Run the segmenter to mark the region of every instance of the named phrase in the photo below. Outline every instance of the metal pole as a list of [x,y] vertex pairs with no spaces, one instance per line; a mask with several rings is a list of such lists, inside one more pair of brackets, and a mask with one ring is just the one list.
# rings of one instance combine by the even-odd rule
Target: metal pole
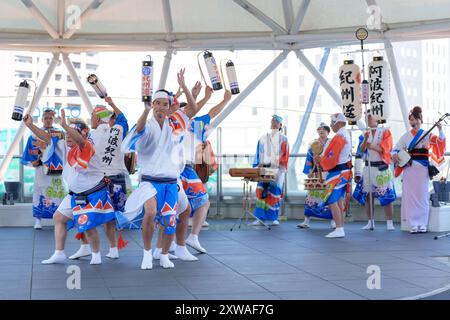
[[[366,149],[367,151],[368,170],[369,188],[368,195],[369,193],[369,204],[370,208],[369,208],[370,230],[373,231],[374,229],[374,218],[374,214],[373,201],[374,203],[372,188],[371,172],[371,168],[370,151]],[[361,48],[362,66],[362,70],[361,72],[363,76],[363,81],[367,80],[366,79],[365,74],[365,66],[364,55],[363,40],[361,40]],[[368,112],[367,103],[364,103],[365,107],[365,116],[367,125],[367,129],[369,133],[369,137],[372,137],[372,129],[369,125],[368,120]],[[364,182],[363,184],[363,190],[364,188]],[[367,140],[366,143],[368,142]]]
[[227,108],[222,111],[215,119],[211,124],[209,132],[212,132],[212,129],[217,128],[222,121],[253,91],[282,61],[286,58],[289,52],[288,50],[285,50],[273,60],[246,88],[229,104]]
[[385,40],[384,43],[386,54],[389,62],[394,83],[401,110],[406,131],[409,129],[409,123],[408,116],[409,112],[407,99],[404,90],[403,85],[401,81],[399,72],[396,61],[395,55],[392,44],[391,44],[390,40]]
[[216,217],[219,217],[220,213],[220,204],[222,196],[222,165],[224,160],[222,156],[222,150],[221,146],[222,142],[222,128],[220,127],[218,128],[217,129],[217,148],[216,152],[217,156],[217,159],[219,159],[218,168],[216,174]]
[[71,61],[68,56],[68,54],[64,53],[63,56],[63,61],[69,73],[72,78],[81,98],[89,113],[89,114],[93,112],[93,107],[85,90],[75,70]]
[[[24,166],[20,163],[20,159],[18,159],[19,161],[19,180],[21,184],[22,187],[19,196],[19,200],[22,204],[24,201],[24,186],[25,188],[24,181]],[[24,149],[24,145],[23,136],[21,140],[20,139],[19,149],[19,153],[22,154],[23,154]]]
[[[59,59],[59,53],[54,53],[53,58],[46,72],[43,77],[41,82],[37,89],[30,106],[28,110],[28,114],[32,115],[39,101],[43,94],[56,66],[57,66]],[[21,122],[18,129],[15,137],[12,143],[8,149],[7,153],[0,167],[0,181],[4,179],[4,174],[10,163],[12,159],[14,154],[19,146],[20,141],[22,138],[26,128],[24,122]]]
[[164,56],[164,60],[162,69],[159,83],[158,90],[164,89],[166,84],[168,73],[170,67],[172,56],[173,49],[169,49],[166,51],[166,55]]

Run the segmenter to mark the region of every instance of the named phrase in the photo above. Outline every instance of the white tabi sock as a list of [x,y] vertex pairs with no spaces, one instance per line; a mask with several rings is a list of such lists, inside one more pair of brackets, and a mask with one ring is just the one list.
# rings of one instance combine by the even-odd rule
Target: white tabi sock
[[92,257],[90,263],[92,265],[98,265],[102,263],[101,259],[101,255],[100,251],[98,252],[92,252]]
[[198,240],[198,235],[195,235],[191,233],[187,239],[186,240],[186,244],[189,246],[202,253],[206,253],[206,249],[203,248],[200,244]]
[[374,220],[368,220],[368,223],[362,228],[360,229],[365,230],[370,230],[371,228],[375,228],[375,224]]
[[89,244],[81,244],[81,245],[77,252],[69,257],[69,259],[74,260],[72,259],[77,259],[83,257],[91,255],[91,249]]
[[55,250],[54,254],[48,259],[41,262],[43,264],[49,264],[62,263],[66,260],[66,256],[64,252],[64,250]]
[[387,220],[386,223],[387,227],[387,231],[388,230],[390,231],[395,230],[394,223],[393,225],[393,220]]
[[106,257],[113,259],[118,259],[119,257],[119,252],[117,247],[110,247],[108,254],[106,254]]
[[34,229],[39,230],[43,229],[42,228],[41,219],[37,218],[35,218],[35,220]]
[[330,228],[335,229],[336,228],[336,224],[334,220],[332,218],[330,221]]
[[170,261],[169,256],[168,254],[161,254],[160,261],[160,266],[164,268],[164,269],[173,268],[174,268],[174,264]]
[[187,261],[197,261],[198,259],[198,258],[192,255],[185,246],[183,246],[177,245],[176,249],[175,250],[175,254],[180,260]]
[[[153,253],[153,259],[158,260],[160,259],[162,252],[162,248],[156,248]],[[179,258],[177,256],[170,253],[168,253],[169,259],[172,259],[175,260]]]
[[330,233],[325,236],[327,238],[340,238],[345,237],[344,227],[337,227],[334,231]]
[[152,269],[152,250],[147,250],[143,249],[143,259],[141,265],[141,269],[143,270]]

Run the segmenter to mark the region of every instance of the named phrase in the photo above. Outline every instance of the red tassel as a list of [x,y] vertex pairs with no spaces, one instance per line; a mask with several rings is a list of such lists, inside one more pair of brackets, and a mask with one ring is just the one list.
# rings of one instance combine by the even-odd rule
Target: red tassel
[[119,250],[122,250],[123,249],[127,246],[129,241],[124,241],[123,237],[122,230],[120,230],[118,241],[118,245],[117,246]]
[[79,240],[83,239],[84,237],[84,233],[77,232],[75,236],[76,239]]

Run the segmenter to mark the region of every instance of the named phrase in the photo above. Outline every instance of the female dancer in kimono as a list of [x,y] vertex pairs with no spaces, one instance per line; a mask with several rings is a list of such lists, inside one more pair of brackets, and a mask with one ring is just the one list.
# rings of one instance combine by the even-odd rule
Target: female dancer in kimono
[[345,218],[344,203],[345,196],[348,191],[350,182],[352,177],[351,166],[352,149],[350,136],[348,132],[345,128],[347,120],[343,114],[334,114],[331,118],[331,128],[336,134],[332,139],[321,156],[316,154],[314,161],[319,164],[322,169],[328,172],[326,178],[326,186],[325,205],[328,205],[332,213],[333,218],[336,224],[336,229],[325,237],[329,238],[336,238],[345,237],[344,227],[343,227]]
[[394,148],[393,153],[393,160],[395,164],[399,163],[398,151],[402,150],[411,149],[410,152],[412,159],[411,165],[403,168],[398,167],[394,170],[396,178],[403,172],[402,198],[401,205],[401,219],[407,221],[411,227],[410,233],[423,233],[427,232],[427,228],[429,215],[429,166],[433,163],[440,166],[444,161],[444,156],[446,145],[446,139],[440,123],[437,126],[439,130],[439,136],[429,133],[418,145],[414,146],[416,143],[425,133],[421,126],[423,122],[422,109],[417,106],[410,111],[409,118],[409,122],[412,129],[401,136]]
[[[304,214],[305,218],[303,222],[297,225],[298,228],[310,228],[310,217],[314,217],[322,219],[329,219],[331,228],[335,228],[336,224],[332,218],[331,212],[328,206],[324,205],[325,191],[321,190],[309,190],[306,197],[305,201],[304,210]],[[324,151],[326,148],[327,144],[330,140],[328,136],[331,130],[325,123],[321,123],[317,129],[319,137],[318,141],[322,144]],[[307,177],[312,177],[313,173],[317,172],[317,167],[314,167],[313,153],[311,148],[309,148],[306,159],[303,172],[305,174],[309,176]],[[325,172],[322,174],[326,174]]]
[[[384,209],[386,218],[387,230],[395,230],[393,223],[393,203],[396,199],[396,195],[393,180],[393,175],[389,167],[391,160],[391,153],[393,146],[392,134],[388,128],[379,127],[375,118],[369,113],[368,118],[368,125],[370,130],[360,137],[360,142],[357,152],[357,158],[360,158],[366,163],[361,176],[355,172],[355,180],[357,183],[353,196],[361,205],[365,206],[368,219],[368,224],[361,229],[366,230],[370,230],[375,228],[375,221],[371,213],[374,214],[374,198],[377,198]],[[370,189],[372,197],[372,212],[370,209],[369,193]],[[370,176],[368,163],[370,158]]]
[[64,110],[61,110],[61,125],[66,132],[66,141],[53,139],[51,135],[34,126],[30,116],[24,117],[24,122],[37,136],[48,144],[42,160],[45,164],[56,152],[63,161],[63,176],[70,190],[59,206],[53,217],[55,224],[55,253],[48,259],[41,262],[44,264],[61,263],[65,261],[66,257],[64,250],[68,226],[75,225],[80,233],[86,232],[92,249],[92,255],[91,264],[101,264],[100,241],[96,226],[101,225],[115,218],[114,210],[103,172],[95,169],[101,161],[100,155],[96,153],[93,143],[88,137],[89,129],[85,123],[79,120],[75,121],[71,124],[67,124]]
[[[21,159],[22,164],[35,168],[33,195],[33,216],[35,219],[34,229],[42,229],[41,219],[52,219],[55,212],[58,206],[67,193],[65,185],[61,176],[62,172],[62,160],[55,154],[49,161],[48,165],[42,164],[42,154],[47,146],[46,143],[34,135],[30,135]],[[49,133],[54,139],[63,139],[64,135],[62,131],[56,130],[53,126],[55,111],[46,108],[43,113],[42,119],[43,127],[40,129]]]
[[278,217],[280,208],[280,203],[283,196],[283,190],[284,176],[287,170],[289,157],[289,144],[286,136],[281,133],[283,118],[277,115],[273,115],[271,122],[271,132],[261,137],[258,143],[255,160],[253,167],[265,167],[278,169],[276,180],[269,182],[258,182],[256,192],[256,206],[253,214],[258,218],[250,225],[260,225],[262,221],[267,221],[272,225],[279,225]]

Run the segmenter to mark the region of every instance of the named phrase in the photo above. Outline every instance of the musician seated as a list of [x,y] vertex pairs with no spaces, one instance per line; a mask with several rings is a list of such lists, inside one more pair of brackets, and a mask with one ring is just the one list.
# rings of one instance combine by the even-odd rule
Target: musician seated
[[265,167],[278,169],[277,175],[274,181],[266,182],[258,182],[256,192],[256,207],[253,214],[260,220],[253,221],[252,225],[260,225],[262,221],[266,221],[272,225],[279,225],[278,217],[280,206],[280,202],[283,196],[283,190],[284,176],[287,170],[289,157],[289,146],[287,137],[281,133],[283,118],[275,114],[271,120],[271,131],[260,138],[258,142],[256,155],[253,167]]

